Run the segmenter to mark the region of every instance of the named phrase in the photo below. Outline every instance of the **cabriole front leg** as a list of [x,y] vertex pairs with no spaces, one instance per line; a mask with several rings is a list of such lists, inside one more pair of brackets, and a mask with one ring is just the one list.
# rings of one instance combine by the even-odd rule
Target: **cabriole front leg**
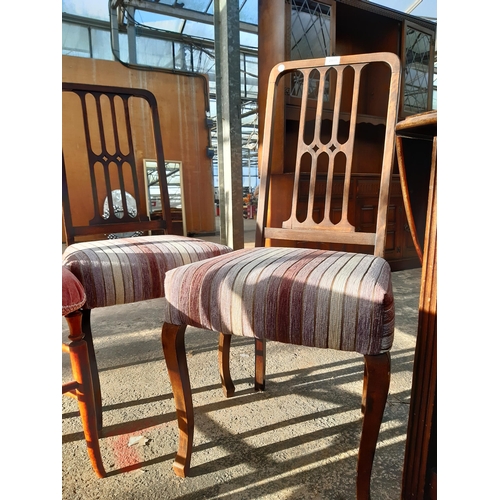
[[365,362],[362,407],[363,420],[358,457],[357,474],[357,500],[370,500],[370,482],[373,463],[379,433],[386,404],[390,381],[390,352],[377,355],[365,355]]
[[186,477],[189,473],[192,450],[194,429],[194,415],[192,399],[192,395],[188,371],[184,339],[185,335],[186,325],[181,326],[164,323],[162,330],[162,345],[175,403],[179,432],[179,442],[178,451],[173,466],[175,474],[180,477]]

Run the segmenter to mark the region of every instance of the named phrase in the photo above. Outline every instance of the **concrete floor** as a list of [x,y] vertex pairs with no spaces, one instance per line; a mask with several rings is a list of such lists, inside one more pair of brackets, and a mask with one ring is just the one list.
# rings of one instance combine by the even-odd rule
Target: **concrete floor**
[[[99,480],[94,474],[88,460],[76,402],[64,395],[62,403],[62,499],[170,499],[187,500],[210,499],[349,500],[355,498],[356,462],[361,420],[360,407],[363,370],[362,355],[272,343],[268,342],[266,392],[256,393],[253,388],[253,340],[234,336],[231,353],[231,371],[236,387],[236,395],[228,400],[222,395],[217,366],[217,333],[188,328],[186,339],[195,413],[195,437],[190,478],[182,479],[175,476],[172,467],[178,440],[174,405],[160,341],[163,298],[139,303],[99,309],[92,311],[96,351],[100,371],[104,409],[104,429],[100,444],[108,477]],[[396,330],[392,356],[392,380],[372,473],[372,499],[398,500],[400,494],[417,322],[420,269],[392,273],[396,305]],[[254,221],[245,221],[246,239],[252,246]],[[70,378],[69,360],[63,355],[63,381]],[[130,437],[142,437],[138,444],[129,445]],[[68,331],[63,319],[63,341]]]

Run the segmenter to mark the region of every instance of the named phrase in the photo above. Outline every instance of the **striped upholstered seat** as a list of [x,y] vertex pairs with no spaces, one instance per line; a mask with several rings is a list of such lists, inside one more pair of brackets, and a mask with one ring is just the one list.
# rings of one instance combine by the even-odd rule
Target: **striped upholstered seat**
[[228,334],[232,334],[306,346],[352,351],[367,355],[378,354],[391,349],[394,332],[394,307],[390,267],[384,259],[370,255],[330,251],[279,247],[246,249],[167,272],[165,278],[165,294],[166,298],[165,321],[171,324],[185,324]]
[[63,263],[83,284],[87,298],[84,308],[88,309],[135,302],[162,297],[165,272],[176,267],[229,252],[230,247],[197,239],[173,235],[159,235],[76,243],[67,247],[63,255]]
[[357,487],[359,499],[369,499],[370,478],[374,455],[390,382],[390,354],[394,333],[394,305],[390,266],[384,258],[366,254],[286,247],[257,247],[244,249],[168,271],[165,276],[165,293],[166,301],[162,340],[177,411],[180,437],[178,452],[173,466],[176,474],[183,477],[189,474],[193,439],[194,413],[184,343],[185,328],[189,326],[220,332],[219,355],[220,370],[223,386],[234,392],[234,386],[229,373],[229,345],[232,334],[256,338],[256,389],[264,389],[265,344],[267,340],[306,346],[359,352],[365,359],[362,407],[364,418],[359,450]]
[[164,280],[165,272],[173,268],[229,252],[233,249],[226,246],[197,239],[174,235],[158,235],[75,243],[67,247],[63,254],[62,262],[78,279],[82,283],[87,300],[83,306],[82,326],[87,344],[95,403],[98,429],[102,429],[103,423],[101,390],[90,319],[91,309],[164,297]]

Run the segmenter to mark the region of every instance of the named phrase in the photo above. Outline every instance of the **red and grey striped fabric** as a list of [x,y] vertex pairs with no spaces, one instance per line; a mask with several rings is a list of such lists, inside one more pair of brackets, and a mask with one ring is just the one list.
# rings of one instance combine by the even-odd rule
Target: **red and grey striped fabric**
[[389,350],[392,346],[394,330],[394,307],[390,267],[384,259],[370,255],[309,249],[270,247],[238,250],[228,254],[167,272],[165,278],[165,295],[166,299],[165,322],[173,324],[184,324],[229,334],[241,335],[300,345],[359,352],[363,354],[376,354]]
[[86,296],[83,287],[76,277],[66,268],[62,266],[62,315],[65,316],[83,307],[83,306],[86,301]]
[[226,246],[197,239],[173,235],[160,235],[87,242],[70,245],[63,254],[63,263],[83,284],[87,298],[85,308],[90,309],[163,297],[165,272],[173,268],[230,252],[232,249]]

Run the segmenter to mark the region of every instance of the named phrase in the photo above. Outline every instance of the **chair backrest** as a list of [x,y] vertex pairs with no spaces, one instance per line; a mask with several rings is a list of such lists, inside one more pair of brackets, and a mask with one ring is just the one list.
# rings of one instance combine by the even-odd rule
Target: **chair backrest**
[[143,159],[155,158],[158,167],[165,164],[158,110],[156,99],[152,93],[143,89],[126,88],[63,82],[63,170],[62,174],[63,214],[67,245],[74,243],[76,238],[97,239],[105,235],[139,233],[156,230],[162,233],[172,233],[169,198],[165,168],[158,168],[158,182],[163,214],[152,221],[148,215]]
[[[386,235],[387,211],[395,148],[395,134],[401,75],[399,58],[393,53],[374,53],[368,54],[282,62],[272,69],[269,80],[261,157],[261,175],[256,237],[256,246],[275,245],[299,246],[295,242],[308,242],[314,246],[321,243],[372,246],[375,255],[383,256]],[[374,231],[357,230],[354,220],[352,177],[356,170],[363,169],[362,162],[369,163],[369,171],[377,173],[375,182],[379,182],[378,206]],[[385,99],[378,97],[385,92]]]

